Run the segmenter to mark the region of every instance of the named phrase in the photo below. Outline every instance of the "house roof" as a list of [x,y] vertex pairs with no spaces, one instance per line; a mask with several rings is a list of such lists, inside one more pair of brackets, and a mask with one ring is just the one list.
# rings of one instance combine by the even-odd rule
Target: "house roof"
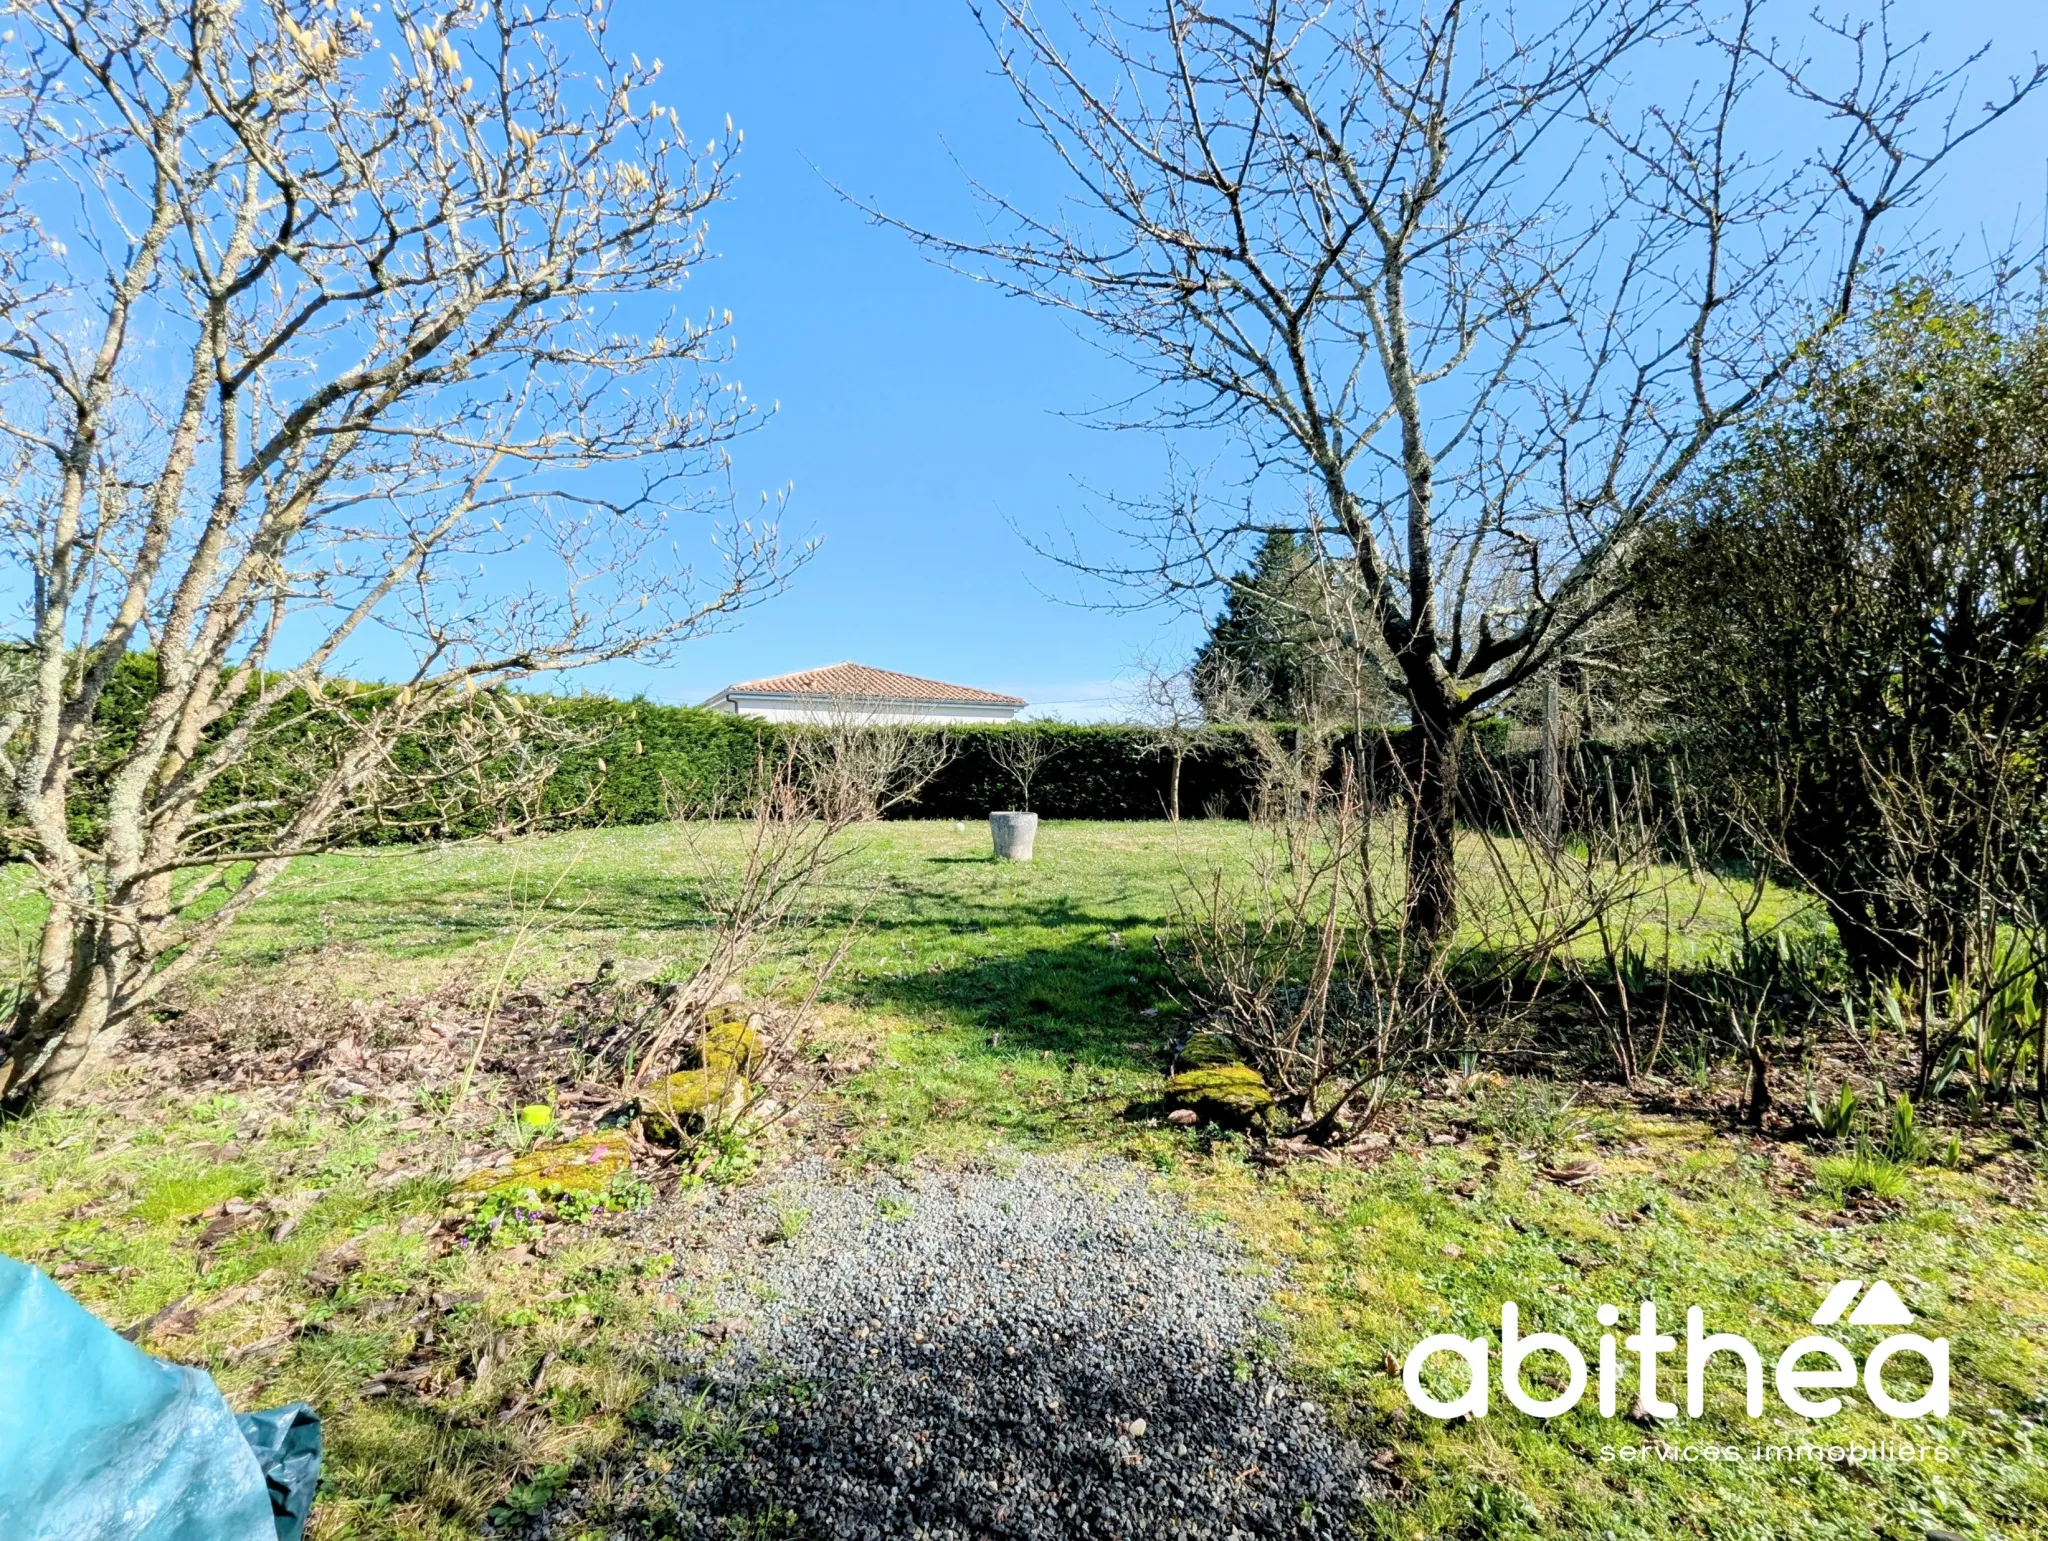
[[762,694],[816,696],[838,699],[860,699],[963,704],[1022,706],[1029,704],[1017,697],[879,669],[848,661],[817,668],[729,685],[721,694]]

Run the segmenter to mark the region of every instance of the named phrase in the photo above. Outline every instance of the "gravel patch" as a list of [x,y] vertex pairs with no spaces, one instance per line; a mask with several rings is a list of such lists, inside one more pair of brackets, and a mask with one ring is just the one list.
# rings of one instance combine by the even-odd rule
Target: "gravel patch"
[[672,1438],[719,1410],[749,1431],[712,1456],[701,1439],[636,1504],[676,1537],[784,1534],[825,1538],[1036,1541],[1075,1538],[1320,1538],[1346,1535],[1371,1482],[1359,1449],[1335,1435],[1321,1409],[1290,1386],[1274,1363],[1276,1343],[1262,1316],[1268,1289],[1229,1242],[1150,1190],[1133,1168],[1024,1157],[1007,1173],[931,1174],[910,1187],[888,1177],[838,1182],[820,1167],[791,1172],[747,1204],[732,1231],[744,1250],[710,1347],[685,1352],[677,1381],[663,1391]]

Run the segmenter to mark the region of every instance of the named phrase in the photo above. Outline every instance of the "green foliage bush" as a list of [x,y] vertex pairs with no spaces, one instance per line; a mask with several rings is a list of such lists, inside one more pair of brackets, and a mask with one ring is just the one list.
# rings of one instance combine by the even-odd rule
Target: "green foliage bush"
[[1922,285],[1907,285],[1811,356],[1783,401],[1752,424],[1695,484],[1676,516],[1645,531],[1633,574],[1646,673],[1703,796],[1738,811],[1762,854],[1787,868],[1825,901],[1848,955],[1864,978],[1929,979],[1944,987],[1997,969],[1982,953],[1997,934],[1986,915],[2030,912],[2048,846],[2048,360],[2048,325],[2036,314],[1971,303]]

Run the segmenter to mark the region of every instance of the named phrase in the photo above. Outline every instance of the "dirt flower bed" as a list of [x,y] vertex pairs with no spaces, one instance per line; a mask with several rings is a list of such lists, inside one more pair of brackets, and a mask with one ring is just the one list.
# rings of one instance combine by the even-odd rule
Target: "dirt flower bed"
[[[460,987],[383,1002],[343,1001],[310,980],[230,993],[145,1025],[107,1055],[84,1096],[0,1130],[0,1250],[44,1268],[98,1315],[156,1354],[209,1369],[238,1409],[304,1398],[324,1415],[329,1453],[315,1536],[466,1537],[537,1511],[573,1467],[628,1439],[628,1418],[666,1366],[650,1346],[702,1316],[674,1249],[689,1214],[764,1155],[762,1139],[681,1151],[646,1140],[619,1085],[577,1076],[576,1037],[594,992],[574,987],[506,994],[488,1026],[474,991]],[[824,1047],[809,1061],[813,1079],[784,1093],[792,1104],[859,1062],[845,1045]]]

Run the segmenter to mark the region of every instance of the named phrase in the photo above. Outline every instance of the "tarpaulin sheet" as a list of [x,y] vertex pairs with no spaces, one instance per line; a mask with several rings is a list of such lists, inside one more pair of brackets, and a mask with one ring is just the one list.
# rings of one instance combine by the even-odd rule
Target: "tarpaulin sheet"
[[0,1255],[0,1537],[18,1541],[299,1541],[320,1461],[318,1420],[303,1406],[237,1419],[208,1374],[152,1357],[107,1328],[39,1270]]

